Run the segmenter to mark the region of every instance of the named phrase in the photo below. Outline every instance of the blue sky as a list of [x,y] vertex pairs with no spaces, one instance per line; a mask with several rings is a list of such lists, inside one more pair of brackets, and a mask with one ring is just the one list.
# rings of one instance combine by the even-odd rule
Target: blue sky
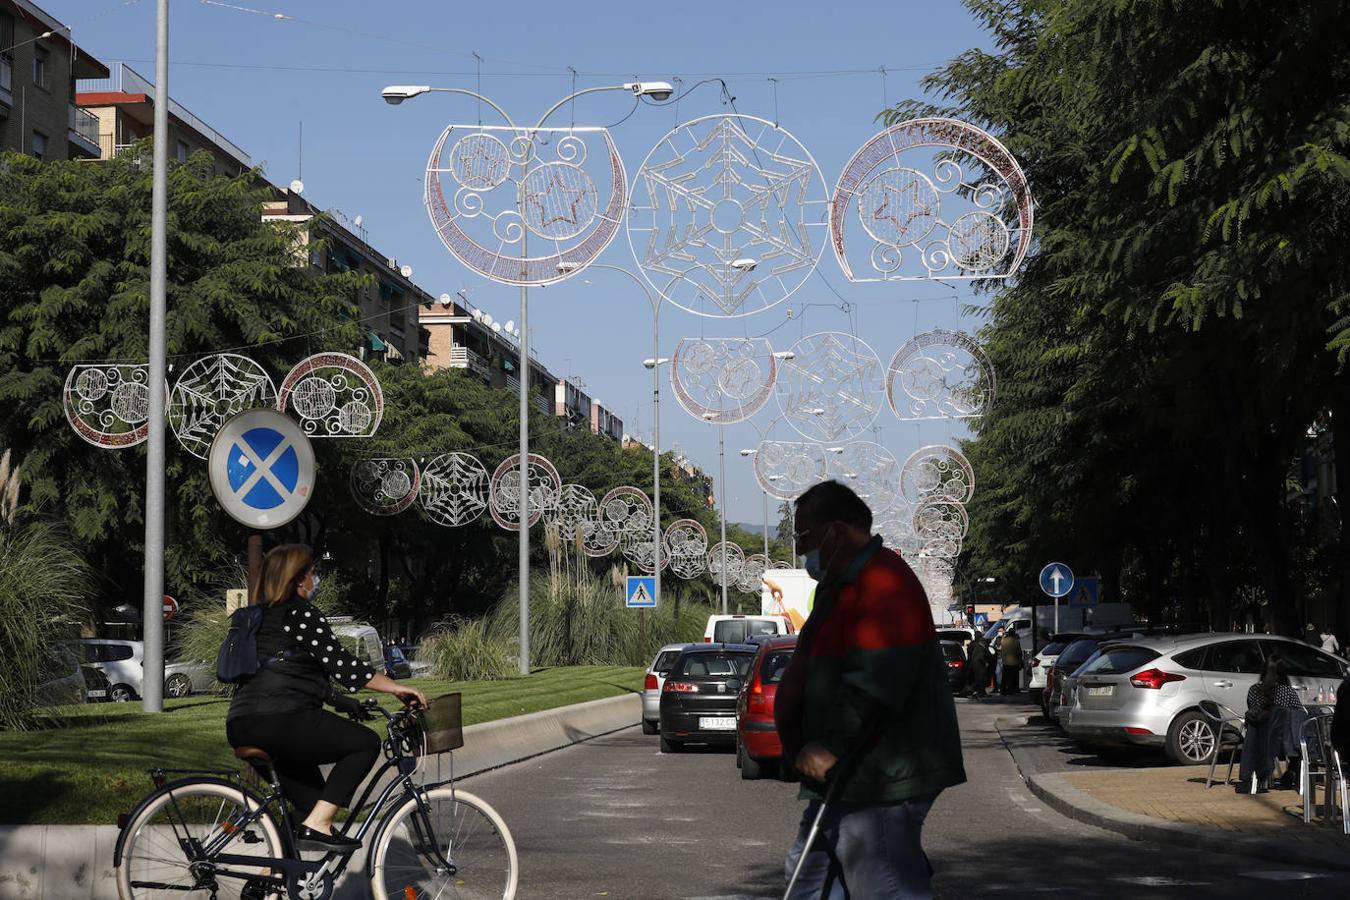
[[[956,0],[904,2],[753,3],[701,0],[650,5],[612,1],[492,3],[245,0],[237,3],[176,0],[172,5],[170,90],[174,98],[248,152],[274,182],[284,184],[302,174],[308,200],[362,218],[372,245],[414,267],[414,279],[434,295],[466,288],[472,300],[502,322],[517,318],[518,291],[478,278],[449,255],[432,230],[422,205],[422,178],[429,150],[446,123],[474,121],[476,108],[461,98],[433,95],[393,108],[378,96],[386,83],[416,83],[475,88],[481,67],[481,89],[520,121],[532,121],[557,100],[577,88],[631,80],[724,77],[738,112],[777,120],[811,151],[831,188],[851,154],[879,129],[873,118],[887,100],[918,96],[918,80],[932,65],[988,40]],[[652,428],[651,381],[640,361],[651,354],[651,313],[645,298],[621,276],[595,272],[531,294],[534,351],[555,374],[582,378],[589,392],[622,415],[628,431],[649,440]],[[778,350],[815,331],[853,331],[870,342],[884,364],[905,339],[932,327],[975,329],[979,321],[959,316],[969,291],[940,284],[849,284],[827,250],[816,272],[789,301],[751,317],[727,321],[704,319],[667,306],[661,314],[662,354],[669,355],[680,336],[768,336]],[[106,62],[122,60],[153,77],[154,3],[150,0],[41,0],[44,8],[73,28],[76,43]],[[773,401],[751,423],[726,428],[729,520],[760,522],[762,500],[749,462],[736,452],[753,446],[778,411]],[[662,445],[676,445],[707,471],[717,472],[717,430],[685,414],[663,381]],[[674,108],[641,108],[612,132],[632,178],[647,153],[677,121]],[[966,432],[949,423],[900,424],[883,404],[872,436],[902,460],[920,445],[950,441]],[[624,117],[633,105],[620,93],[584,97],[575,106],[576,124],[609,125]],[[716,85],[703,85],[681,101],[678,121],[731,111]],[[637,269],[622,232],[599,261]],[[793,438],[781,424],[773,436]]]

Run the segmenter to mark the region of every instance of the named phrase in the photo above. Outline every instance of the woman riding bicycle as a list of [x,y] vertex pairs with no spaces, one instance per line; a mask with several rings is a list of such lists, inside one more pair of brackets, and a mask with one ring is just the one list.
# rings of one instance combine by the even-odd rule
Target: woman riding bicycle
[[[257,747],[271,756],[287,797],[304,823],[296,829],[296,845],[302,849],[350,853],[361,843],[333,833],[332,824],[336,811],[347,806],[380,753],[381,741],[373,730],[322,709],[325,702],[354,718],[366,717],[358,702],[348,696],[363,688],[398,696],[405,704],[427,705],[422,691],[398,684],[344,649],[313,602],[321,581],[312,549],[299,543],[276,547],[265,556],[254,602],[265,607],[257,635],[258,673],[236,689],[227,717],[226,733],[232,747]],[[326,784],[319,765],[334,764]]]

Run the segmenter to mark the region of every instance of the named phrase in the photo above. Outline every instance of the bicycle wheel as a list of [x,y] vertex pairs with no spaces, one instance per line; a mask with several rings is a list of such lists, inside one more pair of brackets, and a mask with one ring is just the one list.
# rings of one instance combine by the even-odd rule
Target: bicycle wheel
[[511,900],[515,895],[518,877],[517,854],[509,829],[495,810],[483,800],[462,790],[440,787],[427,791],[426,798],[434,845],[455,868],[453,875],[433,861],[420,835],[416,801],[410,799],[391,814],[373,849],[373,884],[376,900],[419,900],[424,897],[445,900]]
[[[246,795],[236,786],[219,779],[189,779],[164,786],[139,808],[125,827],[120,864],[115,871],[120,900],[143,900],[147,898],[250,898],[271,896],[263,888],[263,880],[271,871],[268,866],[213,866],[209,861],[193,866],[184,847],[184,841],[194,841],[201,847],[211,846],[219,853],[267,858],[281,858],[284,848],[278,831],[270,816],[264,815],[244,829],[235,824],[245,813]],[[247,810],[256,810],[260,804],[255,798],[248,797]]]

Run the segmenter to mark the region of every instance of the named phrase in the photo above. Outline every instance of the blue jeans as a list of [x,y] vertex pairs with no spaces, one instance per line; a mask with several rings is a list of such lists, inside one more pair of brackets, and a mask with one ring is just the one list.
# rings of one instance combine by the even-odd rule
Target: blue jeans
[[[928,863],[921,847],[921,828],[934,800],[927,799],[888,804],[852,804],[835,801],[827,810],[790,900],[926,900],[933,897]],[[799,859],[821,801],[810,801],[805,809],[796,840],[785,861],[785,879],[790,879]]]

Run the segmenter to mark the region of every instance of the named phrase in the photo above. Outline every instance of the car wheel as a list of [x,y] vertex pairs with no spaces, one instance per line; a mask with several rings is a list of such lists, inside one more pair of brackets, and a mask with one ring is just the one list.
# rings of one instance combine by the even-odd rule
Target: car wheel
[[642,731],[644,735],[653,735],[659,733],[659,723],[656,721],[648,720],[644,718],[642,721]]
[[1191,710],[1180,715],[1173,722],[1167,736],[1167,751],[1170,758],[1179,765],[1198,765],[1208,762],[1213,754],[1217,743],[1217,737],[1212,721],[1197,710]]
[[763,773],[761,764],[746,753],[743,746],[738,745],[737,751],[738,763],[740,767],[741,778],[744,780],[757,780],[763,777]]
[[678,753],[683,751],[683,745],[676,741],[671,741],[662,734],[660,738],[660,752],[665,753]]
[[181,673],[176,673],[167,679],[165,687],[165,692],[169,697],[177,699],[188,696],[191,692],[192,685],[189,677]]
[[109,691],[109,699],[113,702],[130,702],[136,699],[135,693],[129,685],[123,684],[112,685]]

